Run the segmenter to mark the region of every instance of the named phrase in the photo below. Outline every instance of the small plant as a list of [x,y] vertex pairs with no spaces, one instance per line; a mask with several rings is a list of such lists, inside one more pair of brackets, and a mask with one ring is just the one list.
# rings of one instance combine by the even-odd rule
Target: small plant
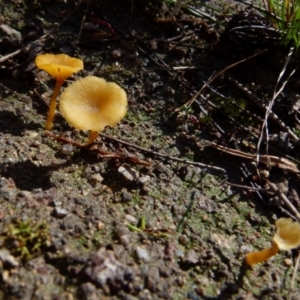
[[286,46],[291,46],[295,47],[296,53],[300,45],[300,0],[263,0],[263,2],[265,9],[264,13],[270,20],[275,28],[281,31],[281,36],[282,44]]
[[4,234],[4,246],[10,250],[12,254],[26,260],[40,252],[42,246],[46,246],[49,242],[50,238],[48,225],[44,222],[40,222],[36,224],[29,222],[16,221],[12,224],[10,224]]

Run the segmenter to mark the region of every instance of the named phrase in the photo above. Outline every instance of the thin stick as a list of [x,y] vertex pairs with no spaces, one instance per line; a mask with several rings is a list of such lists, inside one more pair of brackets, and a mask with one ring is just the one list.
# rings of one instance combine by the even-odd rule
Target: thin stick
[[[265,112],[266,112],[267,108],[266,106],[262,104],[260,99],[253,94],[253,93],[243,86],[237,81],[236,80],[231,78],[232,77],[226,77],[229,81],[247,96],[249,100],[250,100],[260,109]],[[287,132],[291,138],[292,139],[293,139],[296,143],[299,139],[291,129],[287,126],[285,124],[274,112],[270,111],[269,116],[269,118],[273,120],[281,129]]]
[[274,90],[273,96],[269,104],[265,113],[265,117],[264,121],[262,125],[261,132],[257,145],[257,151],[256,156],[257,154],[256,162],[258,165],[260,153],[259,155],[260,147],[264,134],[264,130],[265,130],[266,136],[266,154],[268,154],[268,144],[269,139],[268,126],[268,119],[272,111],[272,109],[274,102],[277,97],[282,91],[289,80],[296,70],[296,68],[290,73],[287,79],[283,83],[281,87],[277,90],[278,85],[282,78],[286,70],[287,66],[294,51],[294,47],[291,47],[290,51],[283,67],[278,77]]
[[237,184],[226,181],[225,184],[230,185],[230,186],[242,189],[245,189],[251,191],[261,191],[266,192],[268,191],[264,188],[254,187],[242,185]]
[[76,41],[78,42],[81,36],[84,24],[84,23],[86,19],[87,12],[90,6],[91,2],[88,2],[88,4],[83,16],[82,19],[80,26],[79,31],[77,35]]
[[[299,171],[296,164],[293,162],[287,159],[281,157],[266,155],[260,155],[259,158],[259,162],[264,164],[268,164],[275,167],[295,173],[299,173]],[[240,157],[247,159],[254,160],[255,162],[256,156],[239,150],[232,149],[221,145],[215,144],[217,143],[207,141],[207,146],[210,146],[228,154]]]
[[282,193],[274,183],[268,181],[268,184],[273,191],[274,192],[277,194],[284,203],[286,207],[299,222],[300,220],[300,214],[296,208],[294,206],[289,200],[284,193]]
[[102,150],[98,148],[92,148],[92,145],[96,145],[94,144],[89,144],[91,145],[83,144],[82,144],[76,141],[60,136],[53,135],[53,134],[48,131],[45,131],[46,134],[56,140],[62,142],[70,144],[78,148],[82,149],[86,149],[92,152],[99,154],[101,158],[109,158],[113,159],[126,160],[131,162],[137,164],[145,166],[149,166],[152,165],[148,162],[144,160],[138,159],[137,157],[127,156],[123,156],[117,153],[110,152]]
[[[294,267],[291,283],[291,291],[295,290],[294,289],[294,285],[298,271],[300,259],[300,251],[298,251],[298,256]],[[289,299],[289,300],[292,299],[292,294],[291,292]]]
[[184,107],[189,108],[192,104],[205,88],[209,85],[219,76],[227,70],[254,57],[268,50],[266,49],[264,50],[263,50],[237,62],[233,64],[226,67],[211,77],[201,88],[191,99],[182,106],[178,108],[175,110],[176,112],[180,110]]
[[132,148],[148,153],[152,154],[152,155],[156,156],[175,161],[190,165],[198,166],[199,167],[211,169],[225,173],[225,169],[218,167],[201,163],[178,158],[173,156],[168,155],[153,151],[149,149],[138,146],[122,140],[105,135],[106,134],[99,133],[99,136],[112,140],[125,145]]

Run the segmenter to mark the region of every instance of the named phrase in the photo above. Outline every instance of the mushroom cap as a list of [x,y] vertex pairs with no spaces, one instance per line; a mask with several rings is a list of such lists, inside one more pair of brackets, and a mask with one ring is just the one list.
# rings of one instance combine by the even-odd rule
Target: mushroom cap
[[36,66],[40,69],[45,71],[58,80],[62,80],[63,81],[74,73],[75,73],[83,69],[83,61],[77,58],[73,58],[65,54],[43,54],[37,56],[35,60]]
[[87,76],[87,77],[77,80],[64,90],[60,97],[59,106],[61,113],[68,123],[75,128],[81,130],[89,130],[97,132],[101,132],[106,126],[115,126],[125,116],[127,109],[127,96],[125,91],[120,86],[115,83],[106,81],[105,79],[93,76]]
[[292,219],[288,218],[281,218],[276,221],[276,226],[277,230],[273,240],[278,246],[280,250],[289,250],[298,247],[300,244],[300,225],[298,222],[294,222]]

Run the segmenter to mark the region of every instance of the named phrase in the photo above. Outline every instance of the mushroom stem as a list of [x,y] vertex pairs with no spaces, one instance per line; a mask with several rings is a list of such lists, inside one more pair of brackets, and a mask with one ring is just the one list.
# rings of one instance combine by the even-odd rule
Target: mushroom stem
[[260,263],[267,260],[279,252],[279,248],[276,242],[274,241],[272,241],[272,245],[270,248],[262,250],[263,251],[253,252],[252,252],[246,255],[245,259],[245,263],[250,266],[251,266],[254,264]]
[[94,143],[93,142],[98,136],[98,132],[94,131],[90,131],[89,135],[89,139],[87,143],[87,145],[92,144],[90,143]]
[[64,81],[62,80],[57,79],[56,82],[55,86],[50,102],[49,111],[47,119],[45,126],[45,129],[50,131],[53,127],[53,120],[55,113],[57,102],[56,100],[59,93],[61,87]]

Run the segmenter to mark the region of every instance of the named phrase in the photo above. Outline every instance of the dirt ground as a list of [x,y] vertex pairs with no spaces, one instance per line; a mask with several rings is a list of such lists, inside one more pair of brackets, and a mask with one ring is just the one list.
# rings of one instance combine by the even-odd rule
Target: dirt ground
[[[298,211],[299,203],[298,195],[299,183],[297,169],[287,171],[282,165],[271,167],[267,181],[255,181],[255,158],[245,159],[212,147],[211,142],[255,156],[256,149],[264,114],[233,81],[238,80],[260,99],[262,104],[268,104],[286,56],[285,49],[277,48],[261,54],[221,73],[192,101],[193,97],[211,77],[234,63],[259,52],[263,49],[233,43],[224,31],[231,17],[242,9],[240,2],[190,1],[192,8],[205,14],[202,18],[183,8],[174,16],[174,5],[153,1],[130,0],[90,1],[44,1],[0,0],[0,24],[16,30],[13,35],[0,35],[0,299],[88,299],[194,299],[300,299],[300,279],[297,274],[299,250],[283,251],[267,262],[248,268],[242,262],[247,253],[269,247],[275,231],[275,221],[281,217],[291,216],[297,218],[274,192],[262,193],[230,184],[263,188],[268,180],[274,183]],[[128,97],[128,111],[126,116],[115,128],[106,128],[93,147],[77,147],[75,142],[87,142],[88,133],[71,128],[57,110],[51,136],[45,132],[44,126],[55,81],[47,74],[35,67],[34,59],[40,53],[64,53],[84,60],[84,70],[67,79],[64,88],[77,79],[91,74],[117,83],[126,90]],[[286,128],[271,120],[269,124],[269,154],[291,160],[298,159],[298,138],[299,130],[297,104],[300,75],[296,72],[276,101],[273,111],[285,122]],[[265,154],[266,147],[263,139],[260,153]],[[258,170],[266,172],[266,165],[260,164]],[[289,73],[297,62],[293,57]],[[294,131],[287,135],[288,128]]]

